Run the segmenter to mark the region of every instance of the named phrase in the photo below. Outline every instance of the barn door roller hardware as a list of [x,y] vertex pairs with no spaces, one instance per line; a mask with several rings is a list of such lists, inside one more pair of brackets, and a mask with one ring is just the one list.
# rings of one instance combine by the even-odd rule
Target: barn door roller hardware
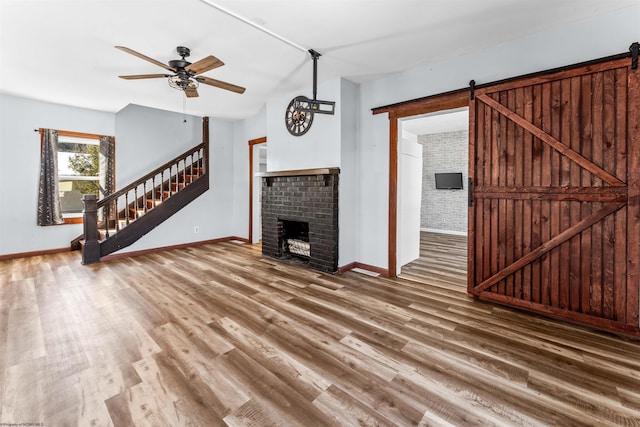
[[297,97],[294,102],[294,109],[298,111],[309,113],[329,114],[332,115],[335,113],[335,101],[325,101],[317,99],[317,62],[321,54],[312,49],[308,51],[311,56],[313,61],[313,99],[309,99],[303,96]]
[[640,43],[639,42],[635,42],[630,45],[629,49],[631,53],[632,58],[632,62],[631,67],[634,70],[638,69],[638,59],[640,47]]

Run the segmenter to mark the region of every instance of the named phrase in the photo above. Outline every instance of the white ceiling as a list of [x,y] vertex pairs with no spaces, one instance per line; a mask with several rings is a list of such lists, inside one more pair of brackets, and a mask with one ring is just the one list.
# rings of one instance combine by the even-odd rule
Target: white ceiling
[[430,114],[419,117],[414,117],[407,119],[401,121],[402,130],[417,136],[421,135],[432,134],[464,130],[468,130],[469,118],[468,107],[452,110],[448,110]]
[[[207,72],[203,75],[247,87],[243,96],[205,85],[199,89],[200,97],[187,99],[186,113],[234,119],[252,116],[272,97],[294,92],[310,96],[312,65],[309,55],[199,0],[156,1],[83,0],[67,1],[0,0],[0,93],[113,112],[131,103],[173,111],[183,112],[183,96],[162,79],[126,81],[117,75],[164,73],[163,69],[114,48],[123,45],[165,63],[178,58],[174,47],[181,45],[191,48],[191,62],[212,54],[225,62],[226,66]],[[359,82],[495,45],[503,41],[634,4],[640,0],[278,0],[207,0],[220,6],[308,49],[312,48],[323,54],[318,63],[320,81],[341,77]]]

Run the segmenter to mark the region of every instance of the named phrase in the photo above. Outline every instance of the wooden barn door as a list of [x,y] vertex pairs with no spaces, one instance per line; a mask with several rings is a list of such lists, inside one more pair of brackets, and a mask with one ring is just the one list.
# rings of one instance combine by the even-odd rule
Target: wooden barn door
[[473,184],[469,212],[469,292],[481,298],[584,323],[614,331],[638,334],[639,293],[640,174],[639,103],[638,70],[631,70],[631,59],[625,58],[508,82],[476,90],[470,112],[470,176]]

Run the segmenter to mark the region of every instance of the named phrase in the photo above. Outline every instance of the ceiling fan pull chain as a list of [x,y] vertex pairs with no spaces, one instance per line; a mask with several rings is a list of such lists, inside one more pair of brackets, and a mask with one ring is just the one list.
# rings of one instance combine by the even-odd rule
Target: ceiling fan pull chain
[[186,114],[186,99],[187,97],[185,92],[183,90],[183,123],[187,123]]

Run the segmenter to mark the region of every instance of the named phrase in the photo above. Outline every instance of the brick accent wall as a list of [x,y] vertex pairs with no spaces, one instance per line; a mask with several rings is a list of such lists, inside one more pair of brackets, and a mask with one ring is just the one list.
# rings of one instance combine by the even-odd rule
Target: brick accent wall
[[[468,131],[458,131],[424,135],[418,136],[418,143],[423,144],[423,170],[421,218],[421,228],[449,231],[467,232],[468,176]],[[436,190],[434,174],[440,172],[463,172],[463,190]]]
[[310,250],[309,267],[320,271],[332,273],[337,272],[338,256],[338,173],[329,174],[290,176],[268,176],[262,178],[262,253],[267,256],[278,258],[285,257],[280,240],[282,220],[308,222]]

